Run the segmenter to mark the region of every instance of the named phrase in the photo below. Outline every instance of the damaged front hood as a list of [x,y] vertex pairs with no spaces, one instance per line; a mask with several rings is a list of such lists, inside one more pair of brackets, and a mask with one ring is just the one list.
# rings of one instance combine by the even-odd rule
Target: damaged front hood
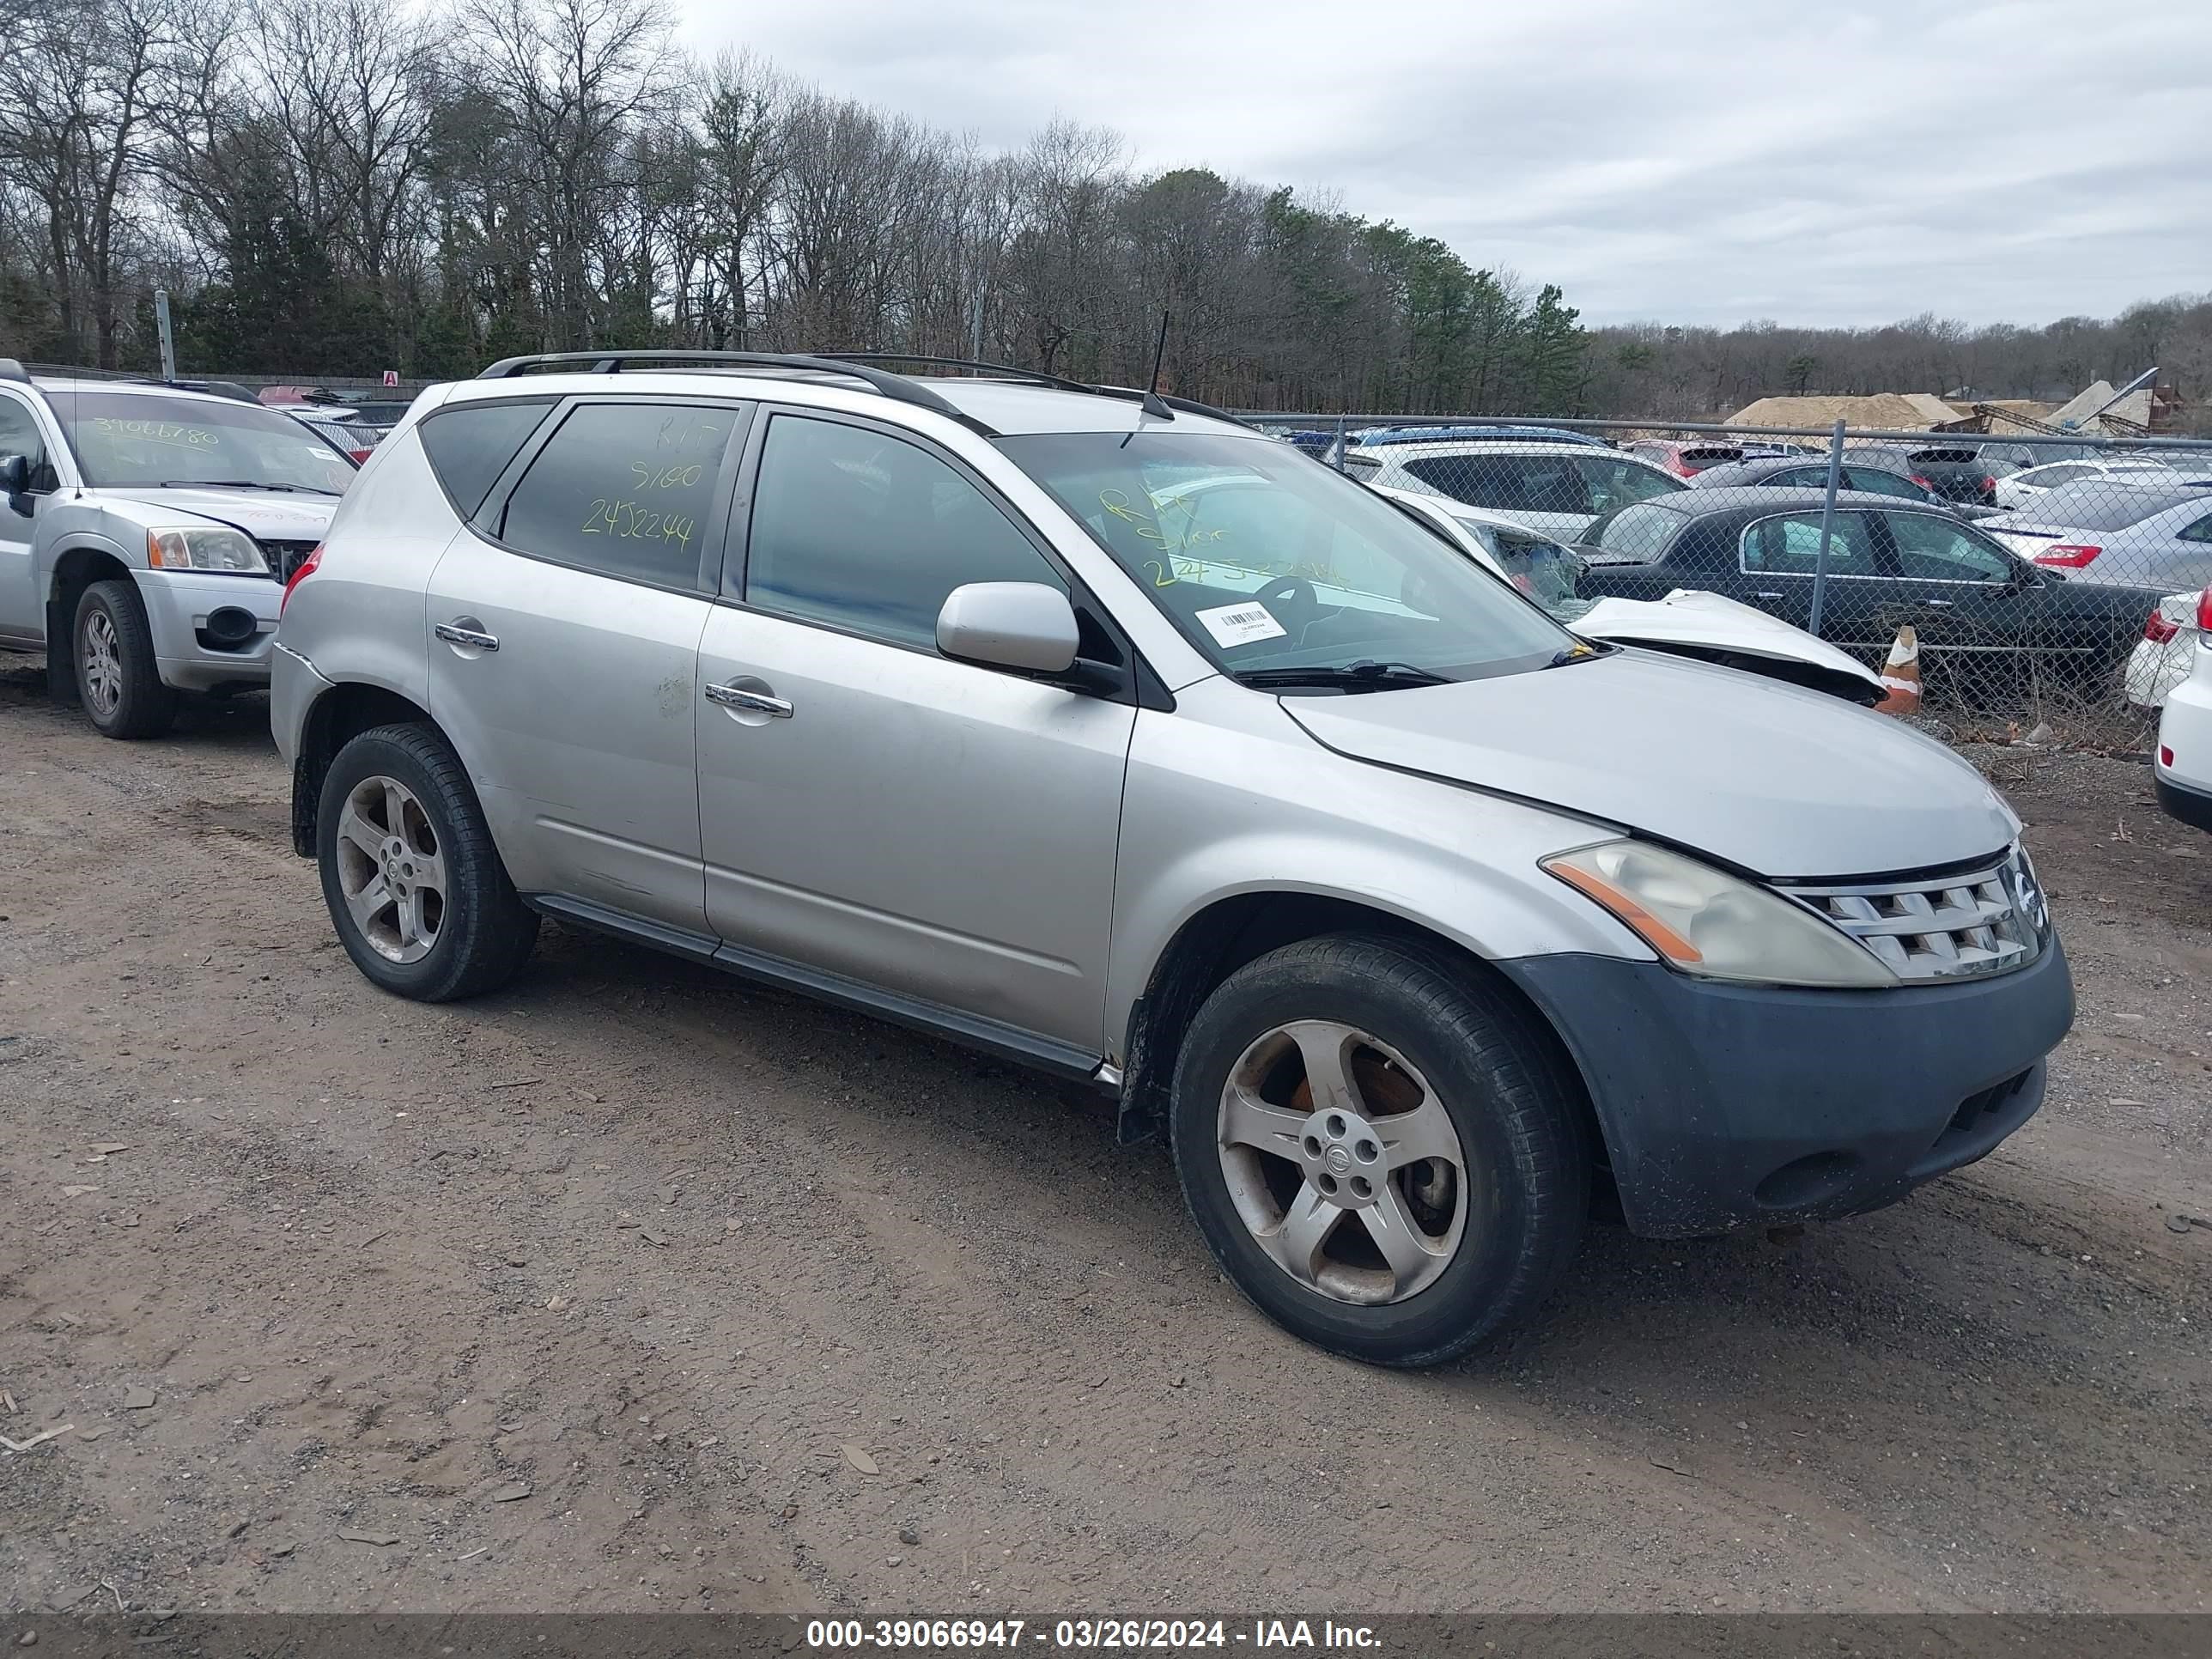
[[1962,863],[2001,852],[2018,832],[2018,821],[1983,777],[1946,748],[1899,722],[1823,694],[1674,657],[1626,649],[1560,667],[1433,687],[1337,696],[1285,696],[1281,706],[1309,734],[1337,752],[1419,774],[1547,804],[1693,849],[1771,878],[1855,877]]
[[1601,599],[1567,624],[1575,631],[1590,637],[1668,650],[1681,650],[1719,659],[1746,656],[1805,670],[1796,681],[1859,702],[1881,696],[1881,676],[1850,655],[1802,629],[1743,604],[1711,592],[1677,589],[1656,602],[1612,599]]

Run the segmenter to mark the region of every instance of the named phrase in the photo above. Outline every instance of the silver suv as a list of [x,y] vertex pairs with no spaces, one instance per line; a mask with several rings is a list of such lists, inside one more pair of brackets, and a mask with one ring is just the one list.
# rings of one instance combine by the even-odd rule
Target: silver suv
[[283,582],[319,541],[337,499],[355,476],[352,460],[309,428],[259,404],[244,390],[124,380],[33,378],[12,360],[0,362],[0,648],[46,652],[53,695],[78,702],[96,729],[116,738],[153,736],[168,728],[179,692],[225,691],[265,684]]
[[2034,1112],[2074,1006],[2069,972],[2010,811],[1972,768],[1911,730],[1836,699],[1707,665],[1579,639],[1378,495],[1199,404],[1021,377],[923,379],[818,357],[518,359],[425,396],[368,463],[283,617],[272,697],[276,738],[295,769],[294,827],[346,951],[375,984],[418,1000],[468,997],[509,981],[548,915],[943,1034],[1113,1093],[1126,1136],[1167,1133],[1191,1212],[1223,1268],[1256,1304],[1304,1338],[1372,1362],[1436,1363],[1534,1310],[1598,1207],[1648,1235],[1693,1235],[1865,1211],[1989,1152]]

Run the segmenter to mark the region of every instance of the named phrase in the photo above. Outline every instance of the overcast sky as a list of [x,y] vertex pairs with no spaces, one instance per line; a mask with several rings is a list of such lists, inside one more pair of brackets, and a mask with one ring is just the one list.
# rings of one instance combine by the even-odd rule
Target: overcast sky
[[748,46],[822,88],[1011,147],[1057,114],[1119,131],[1139,168],[1191,165],[1338,198],[1346,210],[1442,238],[1468,260],[1560,283],[1589,321],[1874,323],[1929,311],[1978,324],[2114,313],[2133,300],[2212,288],[2212,1],[1850,0],[678,0],[688,46]]

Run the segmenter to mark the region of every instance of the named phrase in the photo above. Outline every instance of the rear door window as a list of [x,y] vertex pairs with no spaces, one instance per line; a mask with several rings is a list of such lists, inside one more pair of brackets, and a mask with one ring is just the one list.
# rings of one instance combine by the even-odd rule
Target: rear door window
[[1921,501],[1926,500],[1926,491],[1906,477],[1877,468],[1862,465],[1846,468],[1844,475],[1845,487],[1871,493]]
[[515,550],[617,578],[693,592],[700,584],[702,562],[726,456],[744,412],[727,406],[608,403],[574,407],[532,460],[505,504],[499,538]]
[[[1820,515],[1816,513],[1762,520],[1747,527],[1741,541],[1741,568],[1747,573],[1812,576],[1818,571],[1820,539]],[[1826,568],[1829,575],[1869,576],[1879,574],[1869,526],[1863,514],[1839,513],[1834,518]]]
[[429,415],[420,426],[421,441],[433,471],[459,517],[472,519],[501,474],[553,406],[548,402],[515,404],[463,404]]

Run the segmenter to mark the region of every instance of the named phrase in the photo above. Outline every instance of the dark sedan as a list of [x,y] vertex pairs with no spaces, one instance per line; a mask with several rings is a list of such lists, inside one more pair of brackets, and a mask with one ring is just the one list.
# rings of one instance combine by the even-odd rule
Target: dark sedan
[[[1814,459],[1800,455],[1746,459],[1709,467],[1697,473],[1691,481],[1692,489],[1729,489],[1751,486],[1825,489],[1829,465],[1826,458]],[[1948,504],[1948,498],[1927,484],[1919,483],[1896,467],[1879,465],[1861,454],[1847,453],[1839,482],[1840,488],[1942,506]]]
[[[2158,588],[2081,581],[2039,568],[1947,511],[1887,494],[1839,491],[1826,560],[1821,637],[1874,659],[1887,651],[1900,624],[1914,625],[1924,653],[1962,688],[1991,688],[2016,678],[2032,653],[2044,671],[2080,685],[2100,681],[2124,663],[2161,595]],[[1577,586],[1581,596],[1656,599],[1677,588],[1711,590],[1802,627],[1809,627],[1822,514],[1822,491],[1811,489],[1758,486],[1686,490],[1626,506],[1595,521],[1579,550],[1589,562]]]

